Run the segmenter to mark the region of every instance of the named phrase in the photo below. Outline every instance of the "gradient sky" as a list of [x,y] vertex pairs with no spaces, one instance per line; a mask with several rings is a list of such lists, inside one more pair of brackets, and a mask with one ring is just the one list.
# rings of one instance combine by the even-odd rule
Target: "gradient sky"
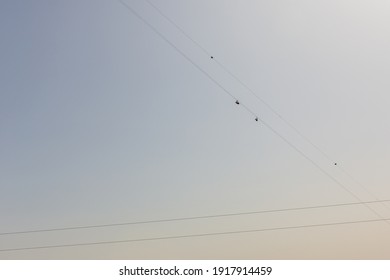
[[[266,127],[254,121],[253,117],[145,25],[116,0],[23,1],[1,0],[0,9],[0,232],[4,232],[217,214],[351,202],[357,200],[319,170]],[[276,130],[363,201],[389,198],[390,118],[390,5],[389,1],[333,0],[329,1],[177,0],[151,1],[314,143],[338,163],[337,167],[298,135],[143,0],[124,0],[197,64]],[[96,246],[9,252],[0,252],[0,259],[341,259],[390,259],[390,224],[374,223],[263,232],[257,233]],[[73,231],[0,236],[0,249],[155,237],[373,219],[379,218],[362,205],[355,206],[227,218]],[[382,217],[390,217],[390,203],[372,205]],[[348,171],[354,180],[344,174],[339,167]]]

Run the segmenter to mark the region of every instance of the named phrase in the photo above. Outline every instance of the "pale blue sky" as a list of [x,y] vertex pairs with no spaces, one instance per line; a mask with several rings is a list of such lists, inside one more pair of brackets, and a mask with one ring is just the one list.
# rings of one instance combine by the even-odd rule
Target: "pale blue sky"
[[[0,4],[0,173],[0,224],[1,232],[213,214],[349,202],[356,199],[346,192],[265,127],[255,122],[249,114],[116,0],[28,1],[2,0]],[[378,199],[390,199],[389,183],[390,131],[389,121],[390,59],[390,4],[386,1],[256,1],[220,0],[206,1],[150,0],[290,122],[347,170]],[[389,224],[358,225],[152,242],[0,253],[0,258],[310,258],[389,258]],[[0,249],[10,248],[139,238],[367,219],[377,217],[362,206],[355,207],[226,219],[82,231],[12,236],[0,236]],[[300,137],[163,18],[144,0],[124,0],[216,80],[362,200],[373,200],[373,196],[356,184]],[[378,204],[375,209],[386,217],[390,217],[390,209]]]

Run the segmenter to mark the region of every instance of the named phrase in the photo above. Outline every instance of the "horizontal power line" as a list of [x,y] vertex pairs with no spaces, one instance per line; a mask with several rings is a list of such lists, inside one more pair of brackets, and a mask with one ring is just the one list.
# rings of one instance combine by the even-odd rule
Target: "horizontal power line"
[[106,241],[96,242],[80,243],[72,244],[50,245],[44,246],[24,247],[18,248],[0,249],[0,253],[1,252],[24,251],[29,250],[52,249],[57,248],[64,248],[86,246],[90,246],[112,244],[130,243],[139,242],[153,241],[168,240],[189,238],[208,237],[212,236],[231,235],[235,234],[256,233],[262,232],[273,231],[287,230],[309,228],[322,227],[333,226],[348,225],[366,223],[380,222],[384,220],[389,221],[390,219],[372,219],[370,220],[349,221],[343,222],[326,223],[318,224],[314,224],[294,226],[281,227],[277,227],[261,229],[248,230],[232,231],[219,232],[196,234],[182,235],[148,238],[132,239],[124,240]]
[[390,198],[386,200],[374,201],[356,202],[346,203],[332,204],[313,206],[299,207],[276,209],[255,211],[241,212],[230,213],[210,215],[196,216],[174,218],[162,219],[140,221],[117,223],[103,224],[93,225],[79,226],[67,227],[44,229],[30,230],[22,231],[4,232],[0,233],[0,236],[8,235],[29,234],[34,233],[53,232],[60,231],[77,230],[86,229],[101,228],[123,226],[135,225],[148,224],[159,223],[172,222],[193,220],[218,218],[240,216],[246,215],[265,214],[272,213],[293,211],[308,210],[326,208],[349,206],[367,204],[390,202]]

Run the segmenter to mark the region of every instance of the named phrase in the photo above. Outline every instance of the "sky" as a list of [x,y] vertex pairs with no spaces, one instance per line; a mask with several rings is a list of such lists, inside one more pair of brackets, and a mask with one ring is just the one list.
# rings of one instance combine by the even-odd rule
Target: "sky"
[[[375,222],[148,241],[26,250],[4,251],[9,249],[142,239],[238,231],[243,231],[390,218],[390,202],[272,213],[109,227],[19,234],[1,234],[23,231],[168,219],[390,199],[389,147],[390,65],[390,2],[383,0],[272,1],[254,0],[149,0],[192,39],[184,35],[145,0],[122,0],[162,35],[163,39],[118,0],[21,1],[1,0],[0,7],[0,259],[390,259],[390,224],[383,221]],[[226,69],[235,75],[245,86],[230,76]],[[197,44],[215,57],[213,61]],[[261,120],[257,123],[247,108]],[[295,130],[315,145],[318,149],[301,137]]]

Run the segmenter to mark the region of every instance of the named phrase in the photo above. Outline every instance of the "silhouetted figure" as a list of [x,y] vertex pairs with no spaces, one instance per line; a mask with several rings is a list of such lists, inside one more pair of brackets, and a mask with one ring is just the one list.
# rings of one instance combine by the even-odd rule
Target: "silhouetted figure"
[[211,59],[214,59],[213,55],[212,57],[211,55]]
[[237,99],[235,103],[238,105],[240,104],[238,100]]
[[255,121],[258,122],[258,117],[257,118],[256,116]]

